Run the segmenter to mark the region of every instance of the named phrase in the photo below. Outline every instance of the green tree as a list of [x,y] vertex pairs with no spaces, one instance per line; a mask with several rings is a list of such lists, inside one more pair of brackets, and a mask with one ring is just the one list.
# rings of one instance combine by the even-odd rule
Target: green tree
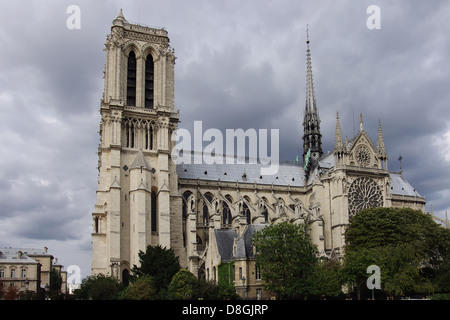
[[218,270],[218,292],[220,299],[236,299],[240,296],[236,292],[234,281],[234,276],[233,271],[234,265],[234,261],[223,263],[225,262],[219,263]]
[[213,281],[209,281],[203,278],[198,278],[196,284],[194,291],[194,299],[203,300],[217,300],[222,298],[219,292],[219,288],[217,284]]
[[54,268],[50,274],[50,290],[56,291],[59,292],[61,291],[62,282],[62,278],[60,272]]
[[366,283],[368,277],[367,270],[368,266],[375,264],[374,253],[373,248],[368,250],[350,250],[345,252],[344,258],[344,262],[342,270],[341,269],[343,279],[346,289],[346,293],[350,293],[351,291],[356,290],[357,298],[359,301],[361,294],[361,290]]
[[54,268],[53,268],[51,272],[50,273],[50,287],[49,296],[51,300],[62,299],[61,294],[62,278],[60,272]]
[[309,279],[311,287],[310,294],[323,298],[328,297],[336,297],[343,293],[342,292],[343,281],[341,275],[341,266],[339,261],[333,260],[319,260],[316,264],[313,271],[312,275]]
[[123,285],[116,279],[112,277],[103,275],[104,274],[97,274],[99,275],[89,276],[83,279],[81,283],[80,289],[76,290],[75,295],[77,299],[86,300],[92,299],[93,300],[114,300],[118,299],[120,291],[123,289]]
[[142,276],[148,276],[152,277],[154,285],[158,293],[159,292],[163,292],[167,290],[171,281],[173,276],[180,270],[179,258],[174,253],[173,249],[167,249],[160,246],[152,247],[154,246],[147,246],[146,252],[140,251],[138,255],[140,262],[140,266],[138,267],[134,264],[132,271],[131,280],[132,282]]
[[391,296],[401,296],[410,293],[415,293],[428,295],[435,289],[429,278],[424,277],[423,272],[420,266],[421,262],[420,258],[416,257],[413,247],[409,244],[402,244],[395,246],[385,246],[374,249],[374,263],[380,267],[381,273],[381,280],[383,284],[383,290]]
[[253,244],[256,249],[256,263],[261,267],[261,276],[264,280],[266,289],[275,293],[280,298],[294,297],[296,295],[304,295],[308,294],[310,285],[308,278],[313,273],[318,254],[317,249],[311,242],[306,225],[298,225],[282,222],[282,223],[270,225],[255,233],[252,238]]
[[153,280],[150,276],[141,276],[124,289],[121,294],[121,299],[126,300],[151,300],[156,298],[156,289]]
[[433,283],[432,278],[440,274],[439,270],[445,265],[445,253],[448,249],[449,243],[449,232],[433,221],[430,216],[420,211],[407,208],[398,209],[390,208],[376,208],[363,210],[350,219],[350,223],[345,233],[346,240],[343,273],[351,287],[356,288],[359,296],[360,289],[368,277],[366,273],[367,267],[372,264],[379,265],[381,272],[382,289],[390,295],[400,295],[416,293],[430,294],[438,287]]
[[395,209],[393,208],[376,208],[363,210],[351,218],[349,226],[345,233],[346,245],[346,251],[363,248],[368,249],[391,245],[411,244],[418,255],[433,264],[438,261],[439,252],[445,248],[443,228],[433,221],[432,217],[419,211],[408,208]]
[[197,284],[197,279],[194,274],[189,271],[185,269],[180,269],[173,277],[170,284],[168,289],[170,297],[175,300],[186,300],[194,298],[195,289]]
[[442,252],[442,261],[436,268],[434,275],[434,280],[438,288],[437,292],[448,293],[449,298],[450,296],[450,243],[445,251],[446,252]]

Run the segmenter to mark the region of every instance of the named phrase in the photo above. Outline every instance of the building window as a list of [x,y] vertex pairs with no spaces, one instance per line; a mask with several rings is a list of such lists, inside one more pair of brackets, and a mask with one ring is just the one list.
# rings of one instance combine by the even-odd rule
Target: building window
[[10,273],[10,277],[13,278],[15,278],[15,269],[11,269]]
[[135,147],[135,120],[130,120],[126,122],[125,132],[126,130],[126,147],[133,148]]
[[4,270],[5,269],[0,269],[0,278],[4,278],[5,273]]
[[189,213],[189,199],[193,192],[187,191],[183,193],[182,217],[182,221],[183,241],[183,247],[186,247],[187,243],[187,236],[188,232],[187,217]]
[[257,280],[261,280],[261,270],[259,266],[257,265],[255,265],[255,279]]
[[95,233],[98,233],[99,231],[99,217],[95,217],[94,220],[94,229]]
[[257,300],[262,300],[262,289],[259,288],[256,290],[257,292],[256,296],[257,294]]
[[127,72],[127,105],[130,106],[135,106],[136,104],[136,56],[134,52],[135,51],[131,51],[128,57]]
[[153,137],[154,133],[153,126],[152,124],[147,124],[145,128],[145,149],[152,150],[153,150],[154,146],[153,145]]
[[210,193],[205,194],[206,201],[205,199],[203,200],[202,217],[203,224],[204,226],[208,226],[209,222],[209,213],[208,204],[211,204],[213,197]]
[[26,278],[26,269],[22,269],[21,272],[21,276],[22,278]]
[[363,209],[372,208],[383,207],[383,196],[380,188],[376,182],[373,179],[365,177],[360,177],[355,180],[351,185],[348,194],[349,214],[350,218]]
[[233,278],[234,283],[236,279],[236,274],[235,265],[233,264],[232,268]]
[[230,227],[232,223],[232,218],[231,211],[228,205],[224,200],[223,203],[223,222],[222,222],[224,227]]
[[242,214],[246,217],[246,220],[247,224],[251,224],[251,215],[250,210],[245,202],[243,204],[243,210]]
[[122,272],[122,283],[126,286],[130,285],[129,284],[129,273],[128,269],[124,269]]
[[269,219],[267,208],[264,204],[264,209],[262,213],[262,214],[264,217],[264,222],[267,223],[268,223]]
[[157,230],[157,193],[154,191],[152,191],[151,194],[151,230],[152,232],[156,232]]
[[145,73],[145,108],[148,108],[153,109],[154,107],[154,65],[153,58],[151,54],[150,54],[146,56]]

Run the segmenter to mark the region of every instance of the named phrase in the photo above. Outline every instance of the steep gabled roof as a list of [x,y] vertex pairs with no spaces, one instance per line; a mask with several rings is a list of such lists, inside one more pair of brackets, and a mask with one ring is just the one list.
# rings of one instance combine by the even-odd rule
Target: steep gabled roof
[[234,239],[236,238],[237,234],[235,230],[236,229],[215,229],[214,231],[216,240],[217,248],[222,261],[228,261],[232,260],[233,254],[233,247]]
[[415,188],[413,188],[409,182],[405,179],[401,173],[390,173],[391,194],[398,195],[410,196],[414,196],[421,197],[421,195],[417,192]]

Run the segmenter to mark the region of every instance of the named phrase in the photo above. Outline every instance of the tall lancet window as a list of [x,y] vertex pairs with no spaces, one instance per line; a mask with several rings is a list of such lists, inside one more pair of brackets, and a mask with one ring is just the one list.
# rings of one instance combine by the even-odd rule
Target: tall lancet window
[[153,109],[154,105],[154,65],[153,58],[151,54],[150,54],[146,56],[145,71],[145,108],[148,108]]
[[127,72],[127,105],[130,106],[135,106],[136,104],[136,56],[134,52],[135,51],[131,51],[128,57]]
[[153,232],[157,232],[157,195],[156,191],[153,190],[151,193],[151,231]]

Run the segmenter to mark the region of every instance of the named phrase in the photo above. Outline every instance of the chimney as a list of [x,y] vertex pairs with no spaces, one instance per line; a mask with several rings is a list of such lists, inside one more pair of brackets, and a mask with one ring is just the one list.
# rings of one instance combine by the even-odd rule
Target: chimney
[[19,250],[18,253],[18,259],[21,259],[22,257],[22,253],[23,255],[22,251]]
[[47,253],[48,251],[48,247],[44,247],[44,253]]

